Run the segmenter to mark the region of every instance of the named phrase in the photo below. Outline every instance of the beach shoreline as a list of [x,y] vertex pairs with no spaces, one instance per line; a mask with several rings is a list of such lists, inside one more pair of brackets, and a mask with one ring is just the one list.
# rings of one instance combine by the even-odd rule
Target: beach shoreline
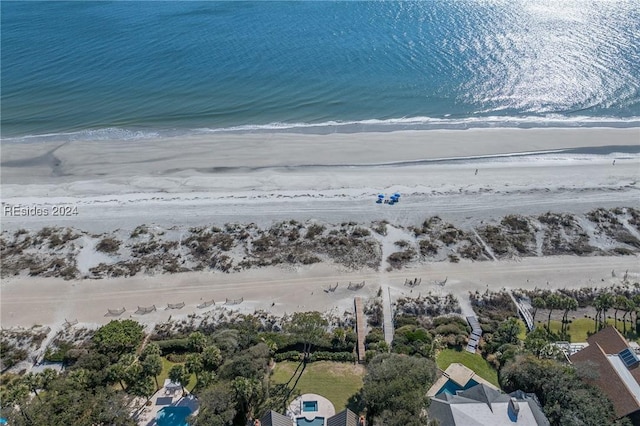
[[278,133],[227,134],[156,139],[92,141],[71,141],[60,143],[4,143],[2,151],[2,184],[27,184],[76,181],[89,179],[143,175],[174,175],[191,171],[206,173],[223,173],[237,169],[244,172],[277,167],[368,166],[442,159],[468,158],[523,153],[531,153],[582,148],[584,153],[593,152],[605,153],[608,147],[637,147],[640,136],[640,128],[591,128],[583,129],[558,128],[554,129],[494,129],[401,131],[385,133],[358,133],[321,135]]
[[[334,224],[350,222],[367,226],[378,220],[406,229],[436,215],[467,230],[512,214],[535,217],[546,212],[583,214],[598,208],[636,207],[640,190],[640,129],[588,129],[477,129],[465,131],[418,131],[323,135],[267,134],[221,135],[196,138],[131,141],[72,141],[64,143],[2,144],[2,227],[5,238],[22,228],[35,232],[46,227],[70,227],[98,237],[111,231],[127,236],[140,225],[184,233],[191,227],[222,226],[227,223],[254,224],[266,228],[281,221]],[[97,311],[120,308],[118,299],[98,297],[99,293],[116,282],[127,287],[140,287],[160,296],[159,305],[180,302],[184,291],[177,288],[165,288],[167,283],[182,283],[197,276],[186,273],[101,280],[63,281],[59,278],[16,277],[2,281],[2,325],[63,320],[67,310],[32,304],[46,285],[56,295],[83,293],[82,303],[93,299],[87,321],[98,321]],[[245,272],[230,275],[200,273],[195,281],[212,280],[212,297],[242,297],[265,304],[270,294],[263,289],[223,293],[223,287],[215,288],[221,280],[241,281],[255,273],[269,273],[273,281],[298,273],[275,268],[265,272]],[[431,262],[420,270],[400,270],[395,276],[440,276],[476,268],[491,268],[509,263],[502,260],[473,263]],[[566,257],[563,266],[569,273],[591,263],[600,265],[600,276],[613,266],[630,269],[637,265],[637,256],[616,257],[602,256],[595,258]],[[57,206],[77,207],[76,216],[18,216],[6,214],[6,208],[17,205],[50,210]],[[358,273],[323,263],[314,270],[326,271],[302,289],[317,292],[328,278],[359,279]],[[401,202],[394,206],[374,203],[378,193],[402,192]],[[299,309],[306,293],[294,293],[282,307],[288,312]],[[495,286],[511,278],[511,269],[495,274]],[[378,285],[386,285],[387,272],[375,272],[371,279]],[[546,256],[522,262],[555,262]],[[149,298],[131,299],[127,303],[145,304]],[[580,281],[586,286],[590,277],[584,274]],[[329,308],[329,303],[314,308]],[[50,308],[52,314],[40,314]]]
[[[35,229],[47,226],[70,226],[93,232],[107,232],[117,228],[132,229],[144,222],[163,226],[221,224],[237,221],[265,225],[281,220],[320,220],[325,222],[386,220],[403,224],[417,223],[430,213],[457,220],[470,216],[481,220],[510,213],[535,214],[550,210],[581,214],[593,208],[633,206],[637,200],[640,171],[640,129],[477,129],[465,131],[418,131],[327,135],[257,134],[208,136],[191,139],[176,138],[159,140],[70,142],[59,144],[4,144],[2,151],[2,191],[4,208],[17,205],[51,209],[59,205],[77,208],[77,216],[16,217],[2,213],[3,230]],[[392,209],[381,209],[371,203],[377,194],[398,191],[408,196]]]

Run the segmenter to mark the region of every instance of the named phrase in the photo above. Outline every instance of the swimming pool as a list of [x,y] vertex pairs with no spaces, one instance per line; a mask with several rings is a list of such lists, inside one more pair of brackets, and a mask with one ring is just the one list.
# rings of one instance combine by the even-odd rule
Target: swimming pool
[[316,417],[312,420],[308,420],[303,417],[301,417],[296,419],[296,425],[299,426],[324,426],[324,417]]
[[311,412],[318,411],[318,402],[316,401],[304,401],[302,404],[302,411],[305,412]]
[[475,380],[471,379],[467,382],[466,386],[462,387],[457,384],[452,380],[448,380],[445,384],[436,394],[441,394],[439,393],[445,392],[450,394],[455,395],[457,391],[464,390],[468,389],[478,384]]
[[161,409],[158,413],[156,417],[156,421],[158,426],[188,426],[186,419],[191,413],[191,409],[188,407],[179,407],[165,407]]

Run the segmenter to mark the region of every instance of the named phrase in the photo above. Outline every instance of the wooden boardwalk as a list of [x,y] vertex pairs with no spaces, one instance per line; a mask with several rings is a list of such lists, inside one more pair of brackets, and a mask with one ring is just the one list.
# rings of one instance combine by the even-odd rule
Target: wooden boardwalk
[[362,299],[361,297],[355,297],[354,301],[356,317],[357,348],[358,363],[363,363],[365,359],[365,347],[366,327],[364,314],[363,310]]
[[526,307],[515,298],[510,291],[509,294],[517,309],[521,317],[524,321],[528,331],[532,331],[535,327],[532,315]]
[[466,319],[472,329],[471,335],[469,337],[469,341],[466,350],[471,353],[475,353],[481,337],[483,332],[478,320],[475,316],[467,316]]
[[387,287],[387,292],[382,291],[383,305],[383,330],[385,341],[391,348],[394,336],[393,313],[391,303],[391,299],[389,287]]

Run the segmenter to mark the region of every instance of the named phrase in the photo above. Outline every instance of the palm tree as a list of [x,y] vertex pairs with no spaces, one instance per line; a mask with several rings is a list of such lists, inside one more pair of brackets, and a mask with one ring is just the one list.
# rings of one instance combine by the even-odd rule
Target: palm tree
[[622,295],[617,295],[614,299],[613,305],[614,311],[614,325],[617,329],[617,317],[618,311],[622,310],[624,311],[626,307],[626,303],[628,300],[626,296]]
[[160,389],[157,376],[162,372],[163,367],[162,362],[160,355],[152,354],[154,355],[147,355],[141,362],[142,367],[145,374],[149,376],[153,376],[156,384],[156,389]]
[[554,293],[550,293],[546,298],[546,304],[547,308],[549,311],[548,316],[547,329],[551,330],[550,329],[550,318],[552,313],[554,309],[557,309],[561,308],[561,304],[562,300],[561,298],[558,294]]
[[636,309],[636,304],[631,299],[627,298],[626,298],[624,306],[622,309],[624,312],[624,314],[622,318],[623,322],[623,334],[626,334],[627,330],[626,323],[626,319],[627,315],[632,314]]
[[577,300],[571,297],[565,296],[561,298],[561,305],[564,310],[563,318],[562,321],[562,325],[563,333],[566,333],[568,322],[568,312],[577,310],[578,306]]
[[199,374],[203,369],[203,362],[202,358],[200,354],[194,353],[196,354],[191,354],[187,355],[185,365],[186,372],[190,374],[191,373],[195,374],[196,380],[198,383],[199,379]]
[[48,390],[54,380],[58,377],[58,373],[54,370],[50,368],[47,368],[43,370],[41,374],[42,378],[42,388],[46,390]]
[[204,350],[201,355],[204,368],[211,371],[216,371],[221,364],[223,360],[222,355],[220,350],[217,346],[213,345],[208,345]]
[[38,389],[42,389],[43,385],[43,377],[38,373],[31,372],[24,375],[22,379],[27,387],[32,391],[39,400],[41,400],[40,396],[38,393]]
[[613,295],[607,292],[602,292],[596,299],[596,301],[600,300],[600,305],[602,314],[601,315],[600,328],[603,328],[606,323],[607,316],[606,315],[607,310],[613,306],[615,300]]
[[197,331],[192,333],[188,336],[188,345],[191,351],[199,353],[203,351],[206,346],[207,342],[207,337],[202,333]]
[[189,375],[185,369],[182,364],[176,364],[170,369],[169,373],[169,377],[172,382],[176,383],[180,383],[184,394],[184,388],[187,383],[189,379]]
[[543,297],[535,297],[532,301],[533,312],[532,319],[535,325],[535,318],[538,310],[541,309],[546,309],[546,303]]

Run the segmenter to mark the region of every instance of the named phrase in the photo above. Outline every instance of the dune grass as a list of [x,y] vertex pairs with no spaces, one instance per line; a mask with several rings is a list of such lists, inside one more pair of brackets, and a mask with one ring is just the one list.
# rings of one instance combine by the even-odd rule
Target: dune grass
[[[349,363],[344,363],[325,361],[319,361],[317,362],[309,363],[301,377],[296,388],[301,394],[308,393],[314,393],[325,397],[331,401],[337,413],[347,406],[349,398],[360,390],[363,384],[363,378],[365,371],[362,366]],[[277,363],[270,379],[276,383],[286,383],[290,378],[299,363],[286,361]]]
[[451,349],[444,349],[437,354],[436,359],[437,367],[444,371],[451,363],[459,363],[464,365],[484,379],[498,387],[499,385],[497,371],[483,358],[478,354],[472,354],[466,351],[459,351]]

